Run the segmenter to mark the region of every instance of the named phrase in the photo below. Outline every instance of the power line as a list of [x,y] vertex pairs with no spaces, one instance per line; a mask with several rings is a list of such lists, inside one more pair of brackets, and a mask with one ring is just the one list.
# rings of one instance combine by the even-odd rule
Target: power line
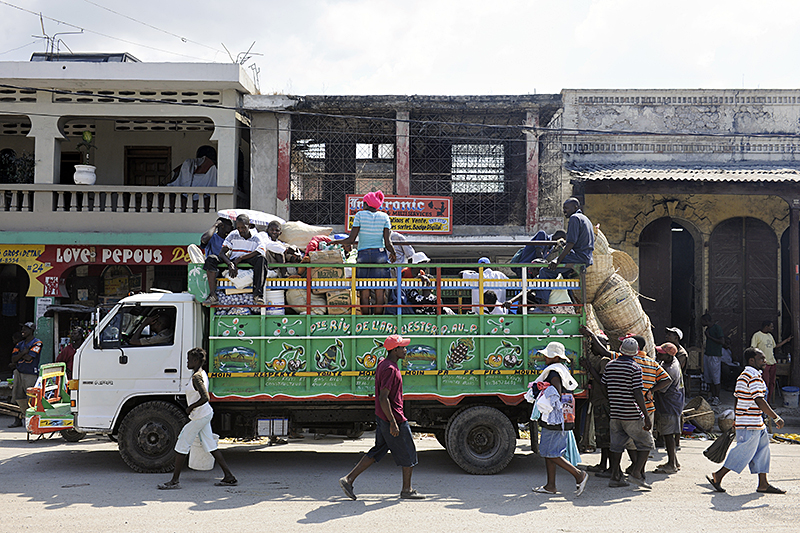
[[0,55],[2,55],[19,50],[23,48],[25,48],[34,44],[36,44],[36,40],[27,44],[8,50],[4,52],[0,52]]
[[44,15],[21,7],[2,0],[0,0],[0,4],[31,14],[56,23],[65,25],[82,31],[109,39],[122,42],[128,44],[149,49],[160,52],[202,61],[208,61],[207,59],[162,49],[116,37],[86,28]]
[[197,45],[219,53],[224,53],[223,51],[199,42],[194,41],[182,36],[160,28],[127,15],[116,11],[104,6],[90,0],[84,0],[85,2],[102,9],[127,19],[155,30],[177,38],[183,42]]

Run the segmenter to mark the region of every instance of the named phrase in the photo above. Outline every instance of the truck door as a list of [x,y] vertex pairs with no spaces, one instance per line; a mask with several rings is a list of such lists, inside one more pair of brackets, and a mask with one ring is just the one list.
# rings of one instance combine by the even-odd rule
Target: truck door
[[169,305],[142,305],[124,305],[85,347],[80,356],[80,371],[77,395],[77,426],[85,428],[110,429],[115,415],[126,400],[132,396],[162,394],[178,394],[181,389],[181,333],[179,325],[183,324],[182,307]]

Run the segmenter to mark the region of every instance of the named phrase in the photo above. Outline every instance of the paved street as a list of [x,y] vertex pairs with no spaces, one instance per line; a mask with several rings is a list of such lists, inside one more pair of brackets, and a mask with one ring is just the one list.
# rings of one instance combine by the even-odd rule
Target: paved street
[[[790,492],[783,496],[755,494],[756,476],[730,474],[725,480],[726,494],[713,493],[703,476],[716,467],[701,455],[708,442],[684,440],[680,454],[683,470],[674,476],[648,474],[655,487],[652,493],[633,488],[609,489],[606,480],[592,477],[584,496],[575,499],[573,478],[559,473],[559,496],[533,495],[530,487],[545,483],[544,460],[530,453],[529,443],[519,440],[517,455],[505,472],[494,476],[472,476],[462,472],[433,438],[418,439],[420,463],[414,474],[414,487],[430,497],[424,501],[399,501],[400,471],[389,458],[361,475],[355,486],[358,501],[346,500],[337,482],[371,445],[371,433],[356,442],[332,436],[317,440],[311,436],[276,447],[225,443],[223,450],[241,484],[234,488],[214,487],[212,483],[222,472],[184,472],[181,491],[158,491],[155,486],[169,475],[135,474],[124,465],[114,444],[105,438],[89,437],[78,443],[67,443],[59,437],[27,443],[22,429],[5,429],[11,419],[0,416],[0,504],[4,510],[1,531],[42,530],[67,524],[80,531],[181,531],[219,528],[228,531],[252,531],[266,528],[287,531],[369,531],[417,528],[423,531],[557,530],[562,531],[741,531],[752,530],[795,531],[800,492],[800,445],[772,444],[772,482]],[[598,454],[584,455],[585,464],[596,463]],[[660,451],[648,465],[650,471],[664,455]],[[798,432],[798,428],[786,428],[785,432]]]

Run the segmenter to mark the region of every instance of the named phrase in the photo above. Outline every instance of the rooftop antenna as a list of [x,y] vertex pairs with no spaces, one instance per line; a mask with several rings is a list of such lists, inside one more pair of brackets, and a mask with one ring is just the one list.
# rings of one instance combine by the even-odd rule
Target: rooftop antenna
[[72,32],[61,32],[57,33],[52,36],[48,35],[45,29],[42,15],[40,12],[40,23],[43,35],[32,35],[32,37],[45,40],[46,44],[46,51],[47,59],[49,60],[60,54],[60,48],[62,44],[71,53],[73,53],[66,43],[61,39],[57,37],[61,35],[78,34],[84,34],[83,30]]

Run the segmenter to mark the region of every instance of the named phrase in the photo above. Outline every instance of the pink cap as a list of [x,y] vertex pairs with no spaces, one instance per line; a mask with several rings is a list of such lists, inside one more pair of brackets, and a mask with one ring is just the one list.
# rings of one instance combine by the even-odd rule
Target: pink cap
[[404,338],[397,334],[388,336],[384,342],[384,346],[387,352],[392,350],[397,347],[402,346],[408,346],[410,343],[410,339]]
[[671,343],[665,343],[659,346],[656,346],[655,350],[659,353],[663,353],[668,354],[672,356],[676,355],[678,351],[676,346]]
[[371,207],[378,209],[382,204],[384,200],[384,194],[379,190],[377,191],[368,193],[364,195],[363,199],[364,203]]

